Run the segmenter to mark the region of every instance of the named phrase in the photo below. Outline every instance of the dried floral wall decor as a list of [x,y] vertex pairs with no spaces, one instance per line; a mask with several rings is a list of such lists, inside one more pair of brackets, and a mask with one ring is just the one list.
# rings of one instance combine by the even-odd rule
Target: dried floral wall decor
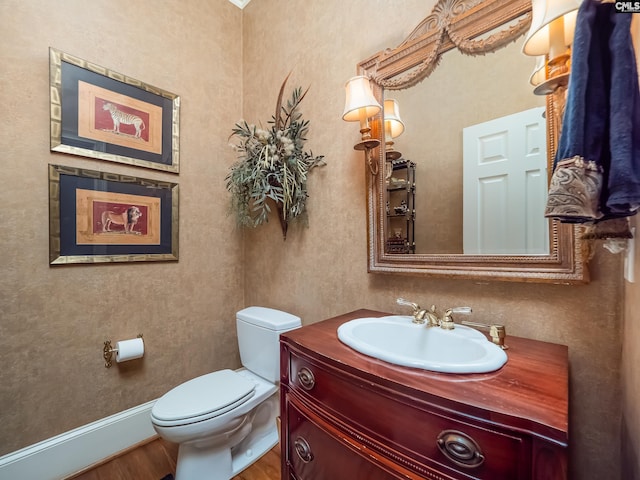
[[236,124],[231,135],[239,141],[231,146],[236,150],[238,157],[226,179],[226,188],[231,194],[231,212],[236,218],[238,225],[245,227],[255,227],[268,221],[271,205],[275,205],[285,240],[289,222],[295,219],[309,224],[306,210],[307,192],[307,175],[315,167],[325,165],[324,156],[314,156],[312,152],[303,150],[310,122],[304,119],[298,109],[308,90],[303,91],[300,87],[294,89],[290,99],[283,106],[283,93],[290,73],[285,79],[280,89],[275,112],[266,129],[243,121]]

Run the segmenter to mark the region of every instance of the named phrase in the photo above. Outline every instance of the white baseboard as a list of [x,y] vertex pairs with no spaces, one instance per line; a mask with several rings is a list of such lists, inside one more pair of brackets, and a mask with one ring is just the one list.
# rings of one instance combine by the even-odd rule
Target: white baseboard
[[0,480],[57,480],[67,477],[132,446],[156,435],[150,420],[150,413],[155,400],[59,435],[4,456],[0,457]]

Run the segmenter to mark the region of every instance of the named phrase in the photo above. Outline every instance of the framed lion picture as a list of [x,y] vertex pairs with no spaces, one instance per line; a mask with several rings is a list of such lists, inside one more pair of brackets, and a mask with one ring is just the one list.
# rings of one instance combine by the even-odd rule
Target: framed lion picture
[[49,165],[50,265],[153,261],[178,261],[178,184],[58,165]]

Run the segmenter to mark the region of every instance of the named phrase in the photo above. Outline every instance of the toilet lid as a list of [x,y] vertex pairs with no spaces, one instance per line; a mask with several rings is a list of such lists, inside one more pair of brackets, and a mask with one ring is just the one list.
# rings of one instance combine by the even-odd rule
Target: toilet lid
[[176,422],[189,423],[214,417],[239,406],[254,395],[255,386],[253,382],[234,371],[226,369],[201,376],[188,381],[174,388],[157,400],[152,409],[152,416],[157,420],[165,424],[175,424]]

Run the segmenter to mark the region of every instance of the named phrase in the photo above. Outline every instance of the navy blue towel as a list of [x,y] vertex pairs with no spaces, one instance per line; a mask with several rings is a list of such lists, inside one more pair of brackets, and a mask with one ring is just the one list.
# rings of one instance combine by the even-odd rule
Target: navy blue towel
[[602,3],[598,0],[584,0],[578,12],[572,55],[571,72],[559,146],[556,155],[545,215],[564,222],[591,223],[636,214],[640,205],[640,91],[630,27],[632,15],[615,12],[614,3]]

